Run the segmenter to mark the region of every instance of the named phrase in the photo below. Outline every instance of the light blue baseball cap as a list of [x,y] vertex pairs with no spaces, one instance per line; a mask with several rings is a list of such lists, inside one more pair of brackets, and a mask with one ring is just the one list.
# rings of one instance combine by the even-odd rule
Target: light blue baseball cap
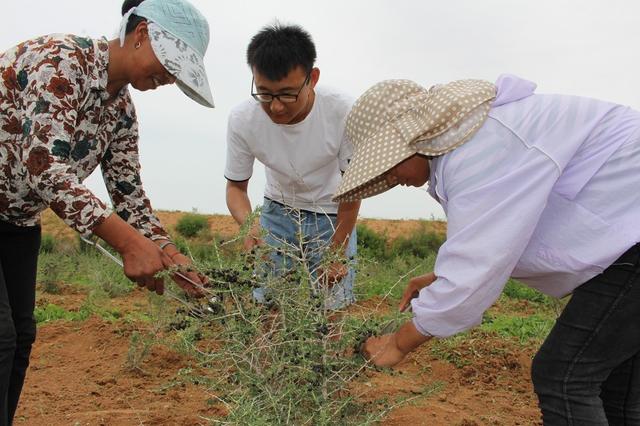
[[204,56],[208,46],[210,37],[209,26],[205,18],[192,4],[185,0],[145,0],[137,6],[130,9],[123,17],[120,29],[120,41],[123,46],[128,21],[131,15],[147,18],[150,41],[153,51],[160,62],[176,79],[176,84],[186,95],[202,105],[213,108],[214,104],[204,64]]

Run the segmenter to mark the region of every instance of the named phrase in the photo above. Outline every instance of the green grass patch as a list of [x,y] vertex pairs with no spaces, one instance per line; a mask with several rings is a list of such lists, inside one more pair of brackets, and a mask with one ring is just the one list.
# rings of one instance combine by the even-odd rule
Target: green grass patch
[[431,232],[426,230],[426,223],[422,223],[422,229],[407,236],[400,236],[393,241],[390,248],[390,253],[391,257],[404,256],[410,255],[419,258],[428,258],[438,251],[445,240],[444,236]]
[[363,224],[357,224],[357,235],[358,255],[370,258],[378,259],[382,260],[388,257],[388,240],[386,236],[375,232]]
[[433,270],[435,259],[435,253],[425,258],[421,258],[410,255],[400,256],[385,260],[381,260],[364,256],[360,256],[358,260],[358,267],[356,282],[356,291],[358,299],[365,300],[375,296],[387,296],[392,300],[399,300],[410,279],[416,276],[425,274]]
[[400,236],[391,242],[386,235],[377,233],[373,231],[364,224],[357,225],[358,243],[358,251],[360,256],[376,259],[382,261],[402,257],[430,258],[436,253],[445,240],[444,236],[427,230],[427,224],[425,221],[420,229],[405,236]]
[[44,307],[36,307],[34,314],[38,324],[59,320],[80,321],[87,319],[91,314],[91,312],[87,310],[69,311],[55,304],[49,304]]
[[55,251],[57,247],[57,243],[55,237],[49,234],[42,234],[41,236],[40,253],[51,253]]
[[539,315],[533,315],[526,317],[510,316],[502,315],[492,316],[486,315],[480,328],[481,330],[496,333],[503,337],[514,338],[518,339],[521,344],[530,343],[537,343],[543,341],[549,333],[555,322],[555,319]]
[[505,287],[503,292],[506,296],[514,299],[525,300],[541,304],[549,304],[554,299],[546,295],[513,279],[509,279]]
[[59,283],[64,283],[68,285],[77,286],[89,291],[98,288],[111,297],[117,297],[125,295],[131,292],[135,286],[124,274],[122,268],[93,249],[93,251],[86,251],[78,250],[71,253],[60,251],[50,253],[44,252],[40,254],[38,262],[38,271],[37,282],[41,284],[42,290],[47,293],[54,294],[60,293]]

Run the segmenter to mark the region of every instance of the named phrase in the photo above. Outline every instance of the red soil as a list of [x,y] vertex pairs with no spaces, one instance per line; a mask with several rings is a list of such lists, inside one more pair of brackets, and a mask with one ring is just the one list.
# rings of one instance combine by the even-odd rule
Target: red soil
[[[156,344],[135,370],[126,367],[132,333],[137,330],[144,334],[151,325],[140,321],[122,319],[112,322],[94,317],[80,322],[58,321],[40,326],[15,424],[20,426],[63,425],[208,425],[207,418],[224,419],[225,408],[206,387],[183,380],[180,372],[189,367],[197,372],[199,368],[193,359],[165,346]],[[381,424],[388,425],[540,425],[540,415],[529,377],[531,361],[535,348],[500,338],[477,334],[453,351],[459,367],[436,356],[431,344],[426,344],[391,371],[377,371],[368,373],[354,382],[351,391],[369,406],[371,412],[390,411]],[[363,220],[371,228],[379,232],[386,230],[390,238],[426,225],[444,233],[445,223]],[[78,309],[86,296],[64,285],[62,295],[38,294],[39,306],[53,303],[71,310]],[[150,307],[143,290],[135,290],[131,295],[110,299],[109,304],[124,313],[149,311]],[[352,310],[353,315],[371,315],[393,308],[378,299],[369,299]],[[230,217],[218,216],[210,218],[211,228],[223,235],[232,235],[237,230]],[[45,232],[61,236],[65,232],[49,213],[45,218]],[[171,230],[180,214],[160,212],[161,217]],[[387,396],[389,408],[379,404],[380,398]],[[409,402],[396,404],[407,397]]]

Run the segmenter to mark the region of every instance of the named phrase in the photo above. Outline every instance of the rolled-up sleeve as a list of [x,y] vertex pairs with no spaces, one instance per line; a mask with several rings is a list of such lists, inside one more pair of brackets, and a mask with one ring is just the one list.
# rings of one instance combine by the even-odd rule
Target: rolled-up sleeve
[[419,297],[413,300],[414,324],[421,333],[441,337],[447,337],[480,324],[483,314],[497,299],[529,241],[544,209],[551,190],[559,175],[559,169],[551,159],[537,149],[527,147],[525,143],[498,124],[492,123],[466,144],[443,157],[439,163],[442,196],[445,200],[448,224],[447,239],[438,252],[434,272],[438,278],[433,284],[421,290]]

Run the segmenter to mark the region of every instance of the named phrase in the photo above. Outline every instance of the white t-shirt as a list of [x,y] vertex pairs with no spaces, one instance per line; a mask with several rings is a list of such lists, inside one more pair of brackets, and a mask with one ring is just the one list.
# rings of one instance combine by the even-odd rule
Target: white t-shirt
[[353,151],[352,146],[345,134],[345,121],[353,101],[343,94],[324,88],[316,87],[314,105],[303,121],[290,125],[275,124],[264,111],[259,103],[252,99],[245,101],[233,109],[229,116],[227,138],[227,156],[225,177],[232,181],[244,181],[252,177],[254,158],[265,165],[266,178],[265,197],[295,208],[317,212],[335,214],[338,206],[331,199],[341,179],[341,171],[345,171]]

